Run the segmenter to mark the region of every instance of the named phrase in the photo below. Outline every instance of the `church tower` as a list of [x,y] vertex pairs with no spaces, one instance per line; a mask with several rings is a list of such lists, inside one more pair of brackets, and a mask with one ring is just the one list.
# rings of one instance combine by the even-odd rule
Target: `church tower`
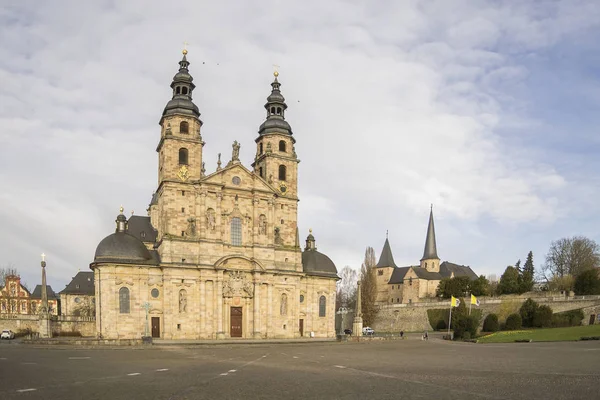
[[294,148],[295,140],[292,136],[292,131],[290,125],[285,119],[285,112],[287,108],[285,100],[280,91],[280,84],[278,80],[278,73],[276,70],[274,80],[271,84],[272,90],[264,107],[267,112],[266,121],[259,127],[259,135],[256,140],[257,150],[255,160],[252,165],[255,173],[277,189],[280,195],[292,198],[297,198],[297,173],[299,161]]
[[[189,63],[186,58],[187,50],[183,50],[183,57],[179,64],[179,70],[175,75],[171,84],[172,92],[172,98],[165,107],[159,123],[161,127],[161,134],[159,143],[156,150],[159,156],[158,187],[151,205],[151,213],[155,221],[155,216],[159,220],[152,222],[157,228],[161,237],[167,234],[178,236],[184,236],[184,232],[187,226],[186,217],[180,218],[186,211],[186,207],[179,207],[180,202],[176,200],[186,194],[191,195],[193,182],[199,180],[202,175],[202,151],[204,143],[200,131],[202,124],[198,107],[192,102],[192,94],[195,87],[192,77],[189,72]],[[153,213],[153,205],[158,205],[160,216]]]
[[420,261],[420,266],[430,272],[440,272],[440,260],[437,254],[437,250],[434,224],[432,208],[431,207],[429,221],[423,257]]

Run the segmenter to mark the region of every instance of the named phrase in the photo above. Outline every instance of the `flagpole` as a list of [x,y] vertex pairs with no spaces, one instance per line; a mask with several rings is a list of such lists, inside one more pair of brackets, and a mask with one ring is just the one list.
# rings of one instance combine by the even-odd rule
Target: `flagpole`
[[[451,303],[449,315],[448,328],[448,336],[450,336],[451,317],[452,311],[452,301]],[[450,341],[450,338],[449,339]]]

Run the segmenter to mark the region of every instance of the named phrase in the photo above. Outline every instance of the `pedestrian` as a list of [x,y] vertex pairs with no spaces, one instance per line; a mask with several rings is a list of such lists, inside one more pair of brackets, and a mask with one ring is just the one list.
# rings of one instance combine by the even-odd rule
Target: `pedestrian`
[[424,334],[424,338],[427,342],[428,338],[428,333],[426,330]]
[[403,340],[403,338],[404,333],[402,329],[400,332],[401,339],[402,338]]

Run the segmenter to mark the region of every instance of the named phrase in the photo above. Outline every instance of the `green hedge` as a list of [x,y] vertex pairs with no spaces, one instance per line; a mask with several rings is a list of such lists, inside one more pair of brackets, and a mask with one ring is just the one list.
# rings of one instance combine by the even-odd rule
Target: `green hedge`
[[563,327],[580,326],[584,317],[583,311],[580,309],[576,310],[573,310],[554,314],[552,317],[552,327]]
[[520,314],[515,313],[510,315],[509,315],[506,321],[505,326],[505,330],[517,330],[521,329],[522,325],[522,319]]
[[447,309],[431,309],[427,310],[428,319],[430,324],[434,329],[439,330],[447,329],[447,324],[449,316],[449,308]]
[[486,316],[486,317],[483,324],[483,331],[486,332],[497,332],[499,329],[499,325],[498,316],[495,314],[491,313]]

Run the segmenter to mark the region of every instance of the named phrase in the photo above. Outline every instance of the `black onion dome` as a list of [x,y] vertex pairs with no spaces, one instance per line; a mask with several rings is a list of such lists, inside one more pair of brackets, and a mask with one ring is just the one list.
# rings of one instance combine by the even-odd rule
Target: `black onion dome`
[[107,262],[130,263],[147,263],[154,261],[149,251],[143,243],[133,236],[125,232],[115,232],[102,240],[97,247],[94,258],[94,262]]
[[331,259],[326,255],[315,250],[310,249],[303,251],[302,257],[303,271],[310,275],[315,275],[335,277],[337,278],[337,269],[335,265]]
[[182,59],[179,63],[180,67],[178,72],[174,75],[172,83],[170,85],[173,91],[173,97],[166,105],[163,112],[163,117],[171,115],[180,114],[192,116],[198,118],[200,115],[199,109],[192,100],[192,93],[195,88],[193,82],[193,78],[189,72],[189,63],[186,57],[187,51],[185,51]]

